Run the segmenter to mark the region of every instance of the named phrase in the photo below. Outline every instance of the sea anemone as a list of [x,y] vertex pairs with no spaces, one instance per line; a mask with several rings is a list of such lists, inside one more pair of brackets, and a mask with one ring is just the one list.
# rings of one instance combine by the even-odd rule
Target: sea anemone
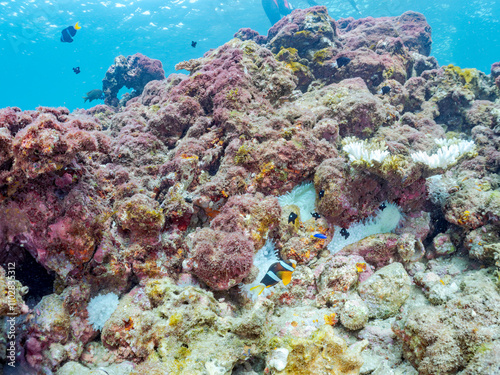
[[347,230],[348,235],[342,235],[340,227],[336,226],[334,236],[328,246],[328,248],[332,254],[335,254],[346,246],[359,241],[360,240],[374,234],[391,232],[396,229],[402,217],[401,209],[396,204],[385,202],[383,204],[385,208],[379,210],[376,216],[352,224]]
[[312,218],[311,213],[315,212],[316,191],[312,182],[303,183],[293,188],[292,191],[278,197],[279,203],[282,208],[289,205],[295,205],[299,207],[300,211],[300,220],[305,221]]

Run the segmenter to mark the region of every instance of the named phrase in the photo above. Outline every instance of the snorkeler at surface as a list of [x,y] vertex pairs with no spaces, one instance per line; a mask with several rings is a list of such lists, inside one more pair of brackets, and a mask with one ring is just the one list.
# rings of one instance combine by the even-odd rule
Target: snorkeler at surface
[[363,15],[362,14],[355,0],[348,0],[352,7],[356,10],[359,15]]
[[291,13],[293,9],[288,0],[262,0],[262,5],[267,16],[269,20],[273,25],[277,22],[284,16]]

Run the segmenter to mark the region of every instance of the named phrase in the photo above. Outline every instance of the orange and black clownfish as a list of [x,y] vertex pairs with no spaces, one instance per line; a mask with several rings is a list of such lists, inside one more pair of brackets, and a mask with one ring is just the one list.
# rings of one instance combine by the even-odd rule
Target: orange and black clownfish
[[257,292],[259,296],[265,289],[273,286],[282,281],[284,285],[288,285],[290,283],[292,274],[296,267],[296,261],[292,260],[288,261],[281,260],[272,264],[265,275],[261,280],[260,284],[250,289],[250,291]]
[[60,37],[61,42],[65,42],[69,43],[73,42],[73,38],[76,34],[77,30],[81,29],[77,22],[75,25],[76,26],[70,26],[61,31],[61,39]]

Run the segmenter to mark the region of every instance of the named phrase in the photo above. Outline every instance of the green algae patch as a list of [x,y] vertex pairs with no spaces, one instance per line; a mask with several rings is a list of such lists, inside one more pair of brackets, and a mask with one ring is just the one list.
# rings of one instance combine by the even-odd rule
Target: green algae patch
[[382,75],[383,75],[384,80],[392,79],[395,73],[395,68],[391,66],[387,69],[383,71]]
[[251,157],[251,147],[248,146],[248,144],[244,143],[240,147],[236,153],[234,160],[236,164],[243,164],[249,161]]
[[285,65],[290,69],[291,69],[294,74],[300,72],[307,72],[308,70],[308,68],[304,65],[298,62],[290,62]]
[[323,98],[323,103],[324,105],[333,109],[339,104],[347,97],[349,96],[349,92],[347,88],[343,87],[341,87],[334,91],[328,91],[324,97]]
[[279,61],[285,61],[289,62],[290,61],[294,61],[298,60],[298,50],[292,47],[286,48],[282,46],[279,51],[276,55],[276,59]]
[[171,316],[170,315],[169,322],[169,326],[175,326],[179,324],[181,322],[182,318],[182,314],[178,313],[176,313]]
[[127,230],[138,235],[149,234],[156,235],[163,227],[165,220],[162,210],[159,207],[159,203],[143,194],[136,194],[128,199],[118,208],[116,216],[118,223],[122,229]]
[[335,335],[332,326],[325,325],[311,334],[310,338],[296,338],[288,337],[271,339],[270,343],[272,350],[279,348],[285,348],[289,351],[288,362],[285,368],[280,374],[292,375],[321,374],[327,368],[331,374],[344,374],[351,375],[358,374],[363,362],[360,352],[369,344],[367,340],[361,341],[348,347],[344,339]]
[[386,158],[385,158],[382,164],[381,169],[383,172],[388,173],[392,171],[400,171],[408,167],[408,162],[405,158],[400,155],[390,155]]
[[312,34],[313,33],[307,30],[303,30],[295,33],[295,37],[301,37],[310,38]]
[[237,88],[229,90],[226,94],[226,99],[232,101],[237,101],[238,97],[239,89]]
[[450,64],[444,68],[445,74],[449,76],[453,79],[459,79],[464,86],[466,88],[471,90],[479,88],[479,71],[474,68],[469,68],[461,69],[460,67]]
[[320,65],[323,65],[324,61],[331,57],[331,52],[329,48],[325,48],[320,50],[319,50],[314,53],[313,60],[316,63]]

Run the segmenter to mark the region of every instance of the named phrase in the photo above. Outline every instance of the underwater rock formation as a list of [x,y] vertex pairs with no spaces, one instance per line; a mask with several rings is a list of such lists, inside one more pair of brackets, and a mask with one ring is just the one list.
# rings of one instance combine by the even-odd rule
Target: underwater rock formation
[[158,60],[151,59],[139,53],[135,54],[127,57],[121,56],[116,57],[114,63],[108,69],[103,80],[103,90],[105,97],[105,104],[113,107],[117,107],[119,103],[117,95],[122,87],[135,90],[134,94],[127,99],[129,100],[141,94],[147,83],[154,80],[163,80],[165,77],[161,62]]
[[[21,252],[29,253],[54,278],[54,294],[34,298],[22,283],[15,282],[18,346],[18,362],[34,373],[83,374],[101,372],[127,374],[295,374],[308,373],[383,374],[480,373],[480,368],[495,368],[489,358],[499,351],[498,292],[500,201],[498,173],[500,164],[498,63],[489,76],[474,69],[438,65],[430,55],[431,29],[421,14],[409,11],[398,17],[332,20],[323,6],[291,12],[270,29],[266,38],[249,29],[241,29],[234,39],[196,59],[177,64],[190,73],[164,77],[160,62],[138,55],[118,58],[105,79],[106,104],[71,113],[65,108],[38,108],[35,112],[11,108],[0,109],[0,260],[22,262]],[[119,305],[109,318],[93,325],[95,296],[111,293],[119,297]],[[269,241],[276,252],[276,263],[259,269],[254,255]],[[123,85],[136,90],[137,96],[118,109],[116,94]],[[238,290],[253,283],[270,287],[254,298]],[[363,239],[354,230],[376,223],[376,229]],[[10,301],[0,298],[0,311],[6,315]],[[278,260],[297,262],[291,271]],[[261,270],[269,278],[256,279]],[[434,154],[440,163],[429,163]]]

